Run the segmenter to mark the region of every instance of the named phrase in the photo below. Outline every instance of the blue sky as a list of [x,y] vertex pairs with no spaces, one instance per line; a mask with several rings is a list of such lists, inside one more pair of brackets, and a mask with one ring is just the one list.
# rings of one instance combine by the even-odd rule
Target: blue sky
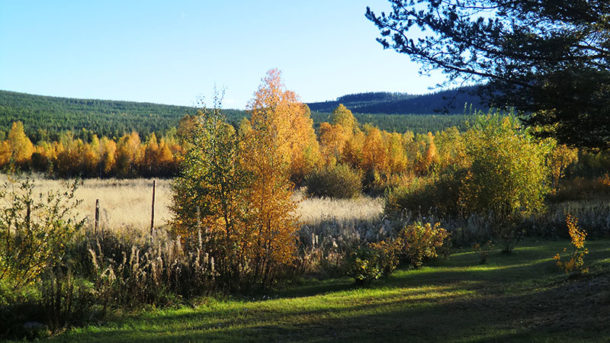
[[345,94],[369,91],[386,91],[425,93],[443,79],[442,75],[422,76],[418,74],[418,65],[409,61],[408,57],[383,48],[375,40],[379,30],[363,16],[367,5],[376,10],[390,10],[386,0],[345,0],[275,1],[268,0],[234,1],[211,0],[191,1],[60,1],[0,0],[0,89],[55,96],[140,101],[170,104],[193,105],[201,95],[210,99],[214,88],[225,89],[224,108],[244,108],[268,69],[279,68],[287,88],[294,91],[306,102],[328,100]]

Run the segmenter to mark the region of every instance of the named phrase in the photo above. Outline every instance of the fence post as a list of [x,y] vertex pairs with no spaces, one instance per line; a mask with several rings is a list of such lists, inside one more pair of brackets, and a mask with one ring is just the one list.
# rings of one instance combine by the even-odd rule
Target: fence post
[[94,232],[96,236],[99,228],[100,215],[99,211],[100,213],[99,199],[96,199],[95,212],[95,219]]
[[153,185],[152,200],[151,219],[151,224],[150,229],[151,239],[152,239],[154,228],[154,223],[155,205],[155,196],[156,184],[156,180],[153,180]]
[[31,226],[31,201],[28,200],[26,204],[27,205],[26,214],[26,227],[28,231],[30,230]]

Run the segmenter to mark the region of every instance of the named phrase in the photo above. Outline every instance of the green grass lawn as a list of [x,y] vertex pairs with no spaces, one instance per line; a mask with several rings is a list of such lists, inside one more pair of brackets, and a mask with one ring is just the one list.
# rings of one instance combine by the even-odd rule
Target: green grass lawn
[[307,281],[303,285],[251,299],[208,299],[207,303],[196,308],[148,311],[135,315],[127,316],[100,326],[73,329],[52,339],[56,341],[109,342],[240,341],[309,341],[317,342],[340,341],[416,342],[421,341],[466,342],[508,341],[547,342],[610,341],[610,240],[586,242],[591,252],[585,259],[592,267],[589,275],[570,279],[553,264],[552,256],[570,244],[566,241],[527,242],[516,248],[511,256],[493,252],[485,265],[478,265],[479,255],[471,251],[458,251],[448,259],[418,270],[398,270],[390,278],[376,282],[367,288],[357,288],[349,278],[318,281]]

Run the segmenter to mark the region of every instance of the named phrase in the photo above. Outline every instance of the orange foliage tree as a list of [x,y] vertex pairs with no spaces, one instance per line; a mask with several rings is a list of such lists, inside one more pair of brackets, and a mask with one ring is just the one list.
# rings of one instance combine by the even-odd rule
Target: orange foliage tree
[[34,147],[32,143],[26,135],[24,131],[23,123],[19,122],[13,122],[12,126],[8,134],[8,141],[11,151],[11,156],[14,161],[18,164],[23,164],[28,163],[34,151]]
[[289,265],[294,261],[296,250],[296,234],[298,224],[295,212],[296,205],[292,198],[293,186],[289,178],[294,159],[292,153],[299,137],[293,130],[293,122],[299,121],[298,117],[303,115],[303,106],[298,102],[294,93],[286,90],[281,82],[279,70],[271,70],[267,74],[249,106],[251,113],[251,121],[243,125],[244,146],[242,159],[244,164],[253,177],[249,195],[250,213],[249,225],[253,231],[254,239],[252,249],[254,253],[254,280],[264,286],[268,285],[275,279],[285,266]]

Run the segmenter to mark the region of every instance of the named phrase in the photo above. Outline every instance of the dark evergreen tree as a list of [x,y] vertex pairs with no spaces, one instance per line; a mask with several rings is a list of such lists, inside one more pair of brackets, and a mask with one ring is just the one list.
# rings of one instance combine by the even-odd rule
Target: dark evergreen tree
[[511,106],[520,111],[525,122],[538,127],[540,136],[555,136],[560,142],[582,147],[608,149],[610,145],[610,1],[604,0],[390,0],[393,12],[377,14],[367,7],[366,17],[382,31],[378,41],[385,47],[409,55],[412,60],[421,63],[423,73],[438,68],[449,75],[449,81],[466,81],[487,84],[482,89],[492,105],[501,107]]

